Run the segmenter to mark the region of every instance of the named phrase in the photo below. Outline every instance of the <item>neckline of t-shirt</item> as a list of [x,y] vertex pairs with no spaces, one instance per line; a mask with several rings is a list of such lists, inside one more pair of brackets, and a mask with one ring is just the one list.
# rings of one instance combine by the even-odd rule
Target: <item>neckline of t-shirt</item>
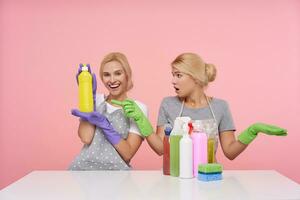
[[110,104],[107,100],[106,102],[107,96],[105,94],[101,94],[103,98],[103,100],[106,104],[108,106],[112,108],[114,108],[114,110],[121,109],[122,109],[122,107],[118,107],[113,105],[114,104]]
[[[206,107],[196,108],[191,108],[184,105],[184,109],[195,110],[200,110],[209,109],[209,105],[205,106]],[[210,104],[214,103],[216,99],[217,98],[211,97]],[[181,104],[183,103],[179,101]]]
[[115,110],[120,109],[122,109],[122,107],[118,107],[113,105],[114,104],[111,104],[105,100],[104,100],[107,106],[108,106],[115,109]]

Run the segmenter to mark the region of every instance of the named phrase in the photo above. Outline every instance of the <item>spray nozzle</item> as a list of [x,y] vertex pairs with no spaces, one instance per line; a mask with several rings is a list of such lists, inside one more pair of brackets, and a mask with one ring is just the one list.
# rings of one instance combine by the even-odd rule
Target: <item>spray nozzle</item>
[[194,126],[193,128],[193,123],[191,122],[188,123],[189,131],[188,133],[191,134],[193,132]]
[[182,126],[182,128],[184,135],[188,135],[190,127],[189,129],[189,127],[188,123],[184,122]]
[[[172,130],[171,135],[182,135],[183,129],[184,131],[183,127],[183,124],[187,123],[185,124],[188,126],[187,124],[191,121],[191,118],[189,117],[177,117],[175,120],[174,124],[174,128]],[[187,130],[188,132],[188,129]]]

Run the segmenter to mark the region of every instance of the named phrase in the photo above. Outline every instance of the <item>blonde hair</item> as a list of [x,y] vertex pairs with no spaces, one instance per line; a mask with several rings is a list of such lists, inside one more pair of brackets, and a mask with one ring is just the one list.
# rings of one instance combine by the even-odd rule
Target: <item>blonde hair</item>
[[119,52],[112,52],[105,56],[101,63],[100,68],[100,77],[103,82],[103,69],[105,64],[114,61],[119,62],[123,68],[124,69],[127,80],[127,91],[128,91],[133,88],[132,75],[132,73],[131,68],[127,59],[125,55]]
[[180,55],[171,63],[171,66],[193,77],[195,80],[200,82],[203,86],[207,86],[209,82],[211,82],[215,80],[216,76],[216,67],[212,64],[208,64],[203,61],[201,57],[194,53],[184,53]]

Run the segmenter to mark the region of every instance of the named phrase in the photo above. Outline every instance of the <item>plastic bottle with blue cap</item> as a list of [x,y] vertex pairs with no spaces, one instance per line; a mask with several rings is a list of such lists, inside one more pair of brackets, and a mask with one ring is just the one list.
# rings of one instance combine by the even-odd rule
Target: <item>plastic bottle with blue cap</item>
[[166,124],[164,129],[165,135],[163,141],[163,152],[164,150],[163,157],[163,174],[166,175],[170,175],[170,148],[169,137],[172,130],[172,129],[171,125],[167,124]]

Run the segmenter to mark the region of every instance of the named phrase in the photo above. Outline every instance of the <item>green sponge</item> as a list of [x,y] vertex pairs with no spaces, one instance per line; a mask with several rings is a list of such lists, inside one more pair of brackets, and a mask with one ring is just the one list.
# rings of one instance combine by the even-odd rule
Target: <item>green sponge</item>
[[198,167],[198,172],[201,173],[211,174],[212,173],[221,173],[222,171],[222,165],[217,163],[209,163],[207,164],[199,164]]

